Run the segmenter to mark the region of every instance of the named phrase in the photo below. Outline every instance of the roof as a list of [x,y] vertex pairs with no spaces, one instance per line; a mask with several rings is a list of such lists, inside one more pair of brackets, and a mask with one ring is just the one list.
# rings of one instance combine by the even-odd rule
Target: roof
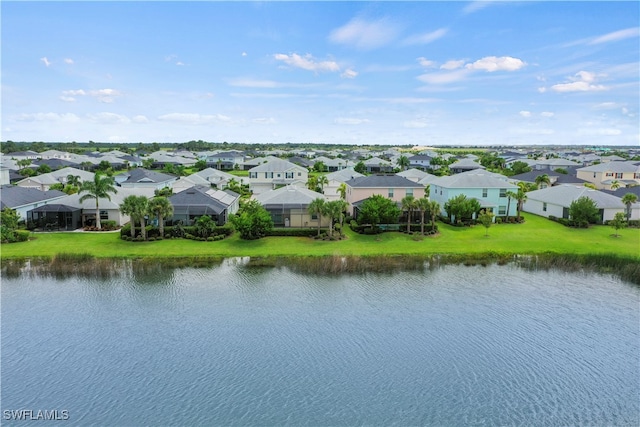
[[306,169],[288,161],[281,159],[274,159],[267,162],[254,167],[250,169],[250,172],[279,172],[288,171],[293,169],[295,170],[307,172],[307,169]]
[[363,177],[364,175],[355,171],[351,169],[343,169],[338,171],[330,173],[324,176],[330,181],[346,182],[351,179],[359,177]]
[[323,194],[304,188],[289,185],[275,190],[273,190],[254,196],[255,200],[265,207],[271,206],[286,207],[294,207],[307,206],[315,199],[320,198],[327,200]]
[[189,212],[193,214],[203,214],[212,213],[219,214],[225,211],[233,202],[239,198],[239,195],[229,190],[213,190],[209,187],[205,186],[195,186],[168,197],[174,208],[174,213],[186,210],[188,208]]
[[10,185],[5,185],[0,187],[0,208],[3,209],[7,207],[11,208],[15,208],[38,202],[64,197],[66,194],[60,191],[56,190],[43,191],[32,188],[27,188]]
[[401,176],[395,175],[371,175],[369,176],[363,176],[346,181],[346,184],[353,188],[424,188],[424,186]]
[[421,179],[431,175],[427,173],[418,169],[412,168],[407,170],[396,173],[396,175],[401,176],[407,178],[416,178]]
[[568,184],[564,184],[533,191],[527,193],[528,200],[533,200],[557,205],[565,207],[569,207],[571,203],[581,197],[587,197],[593,200],[599,209],[612,208],[623,208],[624,206],[620,198],[604,192],[583,186],[579,186]]
[[507,176],[501,178],[480,172],[468,171],[470,172],[441,177],[430,182],[432,186],[439,186],[445,188],[518,188],[515,184],[509,182]]
[[161,183],[177,179],[175,176],[157,172],[151,171],[141,168],[135,168],[130,171],[122,175],[129,177],[126,180],[121,182],[121,184],[126,183],[128,184],[133,183]]
[[450,165],[449,164],[450,169],[484,169],[486,168],[473,160],[469,158],[463,158]]
[[625,161],[626,162],[612,161],[611,162],[607,162],[589,166],[578,169],[579,171],[594,172],[617,172],[621,173],[628,172],[640,172],[640,167],[637,162]]

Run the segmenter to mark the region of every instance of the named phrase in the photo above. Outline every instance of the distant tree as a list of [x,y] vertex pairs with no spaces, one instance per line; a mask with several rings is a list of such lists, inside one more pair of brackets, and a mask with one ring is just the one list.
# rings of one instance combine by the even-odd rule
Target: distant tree
[[517,202],[517,217],[515,221],[520,222],[520,218],[524,203],[528,198],[528,197],[525,191],[521,188],[519,188],[515,194],[515,197],[514,197]]
[[98,165],[96,169],[99,171],[105,172],[109,170],[111,168],[111,164],[107,161],[106,160],[102,160]]
[[517,193],[513,191],[507,191],[506,194],[508,201],[506,213],[506,217],[507,219],[509,218],[510,206],[512,199],[517,199]]
[[408,169],[409,165],[410,167],[410,162],[408,157],[404,155],[401,155],[397,160],[397,164],[403,171]]
[[36,170],[37,173],[39,174],[43,174],[51,172],[51,167],[46,164],[41,164]]
[[618,231],[622,228],[626,227],[627,223],[625,220],[625,215],[621,212],[617,212],[614,216],[614,218],[610,221],[610,225],[615,229],[615,237],[619,237]]
[[342,200],[335,200],[324,203],[323,208],[323,215],[329,218],[329,236],[331,237],[333,234],[333,227],[334,221],[341,219],[346,203]]
[[621,199],[622,203],[625,204],[626,208],[626,216],[628,222],[631,218],[631,211],[632,205],[638,201],[638,197],[633,193],[626,193]]
[[17,240],[16,236],[16,232],[20,219],[19,214],[14,210],[10,208],[6,207],[0,213],[0,241],[4,243],[14,242]]
[[614,180],[611,182],[610,189],[614,191],[620,188],[621,185],[619,181],[618,180]]
[[328,169],[324,162],[320,161],[314,163],[313,167],[314,171],[319,172],[327,172],[328,170]]
[[163,189],[158,189],[154,190],[154,193],[155,197],[169,197],[173,195],[173,188],[168,186],[166,187],[161,188]]
[[541,174],[543,175],[539,175],[535,178],[535,182],[538,189],[539,189],[543,188],[541,184],[546,184],[546,186],[550,186],[550,179],[548,175],[549,174]]
[[340,195],[340,198],[344,200],[346,200],[347,189],[347,185],[343,182],[338,186],[338,190],[337,190]]
[[215,230],[216,224],[214,220],[210,216],[206,215],[201,215],[195,222],[195,232],[198,237],[207,238],[211,236]]
[[21,160],[17,160],[16,164],[20,169],[18,170],[21,170],[31,165],[32,161],[29,159],[19,159]]
[[324,207],[325,203],[324,199],[319,197],[315,199],[309,204],[308,208],[308,212],[312,215],[316,215],[318,218],[318,236],[320,236],[321,223],[321,219],[325,209]]
[[318,181],[317,176],[313,175],[309,175],[308,179],[306,184],[308,189],[312,191],[317,191],[318,187]]
[[357,173],[365,174],[366,172],[366,166],[363,161],[359,161],[354,167],[354,171],[359,172]]
[[155,161],[153,158],[146,158],[142,160],[142,167],[146,169],[151,169]]
[[485,227],[485,236],[488,236],[488,230],[491,226],[493,222],[494,213],[487,211],[484,209],[482,209],[478,217],[479,222]]
[[230,215],[229,219],[235,229],[239,232],[242,239],[249,240],[258,239],[262,237],[273,228],[273,221],[267,210],[255,200],[248,200],[242,207],[239,213]]
[[120,205],[120,211],[122,214],[130,216],[131,220],[130,222],[131,228],[131,236],[135,237],[135,223],[140,222],[142,240],[146,240],[146,217],[149,212],[149,200],[144,196],[139,196],[131,195],[126,197]]
[[435,222],[441,208],[439,203],[435,200],[431,200],[429,204],[429,212],[431,219],[432,230],[435,230]]
[[105,198],[111,201],[110,193],[116,194],[115,181],[113,177],[103,175],[99,173],[95,173],[93,181],[83,181],[78,194],[87,193],[80,197],[79,202],[81,203],[89,199],[95,199],[96,228],[101,229],[100,213],[99,208],[99,199]]
[[588,227],[588,224],[594,224],[598,222],[600,217],[599,210],[596,203],[588,197],[584,196],[573,201],[569,207],[569,215],[577,227]]
[[150,213],[156,216],[158,220],[158,225],[161,238],[164,237],[164,222],[165,218],[172,216],[174,211],[173,206],[167,197],[161,196],[157,196],[150,200],[148,208]]
[[428,198],[424,197],[422,198],[417,198],[415,201],[415,209],[419,211],[421,220],[420,222],[421,226],[421,235],[424,235],[425,216],[429,211],[430,206],[430,202]]
[[380,195],[373,195],[363,202],[359,209],[358,218],[358,224],[370,224],[373,230],[375,228],[380,224],[394,224],[398,222],[398,219],[401,213],[396,203],[389,199]]
[[321,175],[317,177],[317,182],[320,189],[320,193],[324,193],[324,186],[328,184],[329,182],[328,177],[327,179],[326,175]]
[[201,171],[207,168],[207,165],[206,160],[202,159],[195,162],[194,168],[198,171]]
[[520,161],[516,161],[512,163],[510,168],[513,173],[513,175],[518,175],[523,173],[530,172],[532,169],[528,166],[526,162]]
[[77,175],[68,174],[66,178],[67,182],[67,184],[78,187],[80,187],[82,182],[81,177]]

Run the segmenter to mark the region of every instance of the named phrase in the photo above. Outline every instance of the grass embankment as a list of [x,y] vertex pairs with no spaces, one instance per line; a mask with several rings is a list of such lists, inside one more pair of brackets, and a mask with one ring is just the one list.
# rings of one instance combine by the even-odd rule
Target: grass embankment
[[371,236],[359,235],[346,228],[347,239],[339,241],[317,241],[309,238],[287,237],[269,237],[254,241],[243,241],[236,235],[221,241],[205,242],[180,239],[172,239],[150,242],[130,242],[119,239],[119,233],[38,233],[33,235],[34,239],[28,242],[1,245],[1,259],[33,257],[51,258],[60,253],[85,254],[100,258],[191,257],[195,256],[222,257],[248,256],[253,257],[318,256],[336,255],[347,256],[407,255],[424,256],[439,254],[455,255],[492,254],[540,254],[549,253],[587,255],[606,254],[640,259],[640,229],[619,229],[620,237],[613,237],[614,231],[611,227],[595,226],[588,229],[572,229],[534,215],[525,215],[526,222],[522,224],[495,224],[489,230],[489,236],[485,238],[485,229],[481,226],[458,228],[439,223],[440,233],[435,236],[423,237],[398,233],[386,233]]

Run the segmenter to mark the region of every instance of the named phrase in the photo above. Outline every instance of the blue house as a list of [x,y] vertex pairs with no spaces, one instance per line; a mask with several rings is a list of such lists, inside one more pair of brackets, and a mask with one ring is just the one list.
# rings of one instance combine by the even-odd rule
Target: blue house
[[517,192],[518,186],[510,182],[507,177],[480,170],[481,171],[471,171],[449,176],[440,177],[432,181],[430,185],[430,194],[429,198],[436,201],[441,205],[441,214],[446,215],[444,208],[445,203],[449,200],[461,194],[465,195],[468,198],[474,198],[478,200],[482,208],[492,212],[498,217],[507,216],[507,209],[509,209],[508,216],[515,216],[517,212],[517,203],[513,198],[509,204],[507,193],[508,191]]

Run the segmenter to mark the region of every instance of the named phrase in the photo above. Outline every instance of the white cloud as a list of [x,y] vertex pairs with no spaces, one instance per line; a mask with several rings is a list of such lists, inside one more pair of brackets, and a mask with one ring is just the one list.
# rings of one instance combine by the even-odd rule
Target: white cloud
[[341,75],[341,77],[346,78],[352,79],[356,77],[357,77],[358,73],[355,71],[351,69],[346,69]]
[[64,96],[82,96],[86,95],[86,92],[84,90],[80,89],[78,90],[66,90],[62,92]]
[[65,58],[64,61],[65,63],[70,65],[73,64],[74,64],[74,60],[70,58]]
[[543,117],[550,118],[555,116],[556,115],[552,112],[542,112],[539,114]]
[[66,90],[62,92],[62,96],[59,98],[68,102],[76,100],[71,97],[80,96],[85,96],[89,95],[95,98],[99,101],[105,103],[113,103],[115,97],[123,95],[120,91],[113,89],[106,88],[108,89],[102,89],[86,91],[82,89],[74,90]]
[[356,125],[365,124],[371,122],[367,119],[349,118],[338,118],[334,120],[334,123],[344,125]]
[[329,36],[329,40],[334,43],[350,45],[360,49],[368,50],[377,48],[388,44],[396,38],[399,30],[396,25],[385,19],[374,21],[368,21],[359,18],[355,18],[343,26],[332,31]]
[[488,1],[473,1],[463,8],[463,13],[468,14],[470,14],[483,9],[491,5],[496,2]]
[[640,34],[640,28],[629,28],[627,29],[621,30],[609,33],[598,37],[589,42],[590,45],[605,43],[610,42],[617,41],[629,38],[638,37]]
[[423,67],[427,68],[431,68],[435,66],[437,64],[433,61],[429,60],[424,57],[420,57],[418,58],[417,59],[418,63]]
[[515,71],[524,67],[527,64],[520,59],[507,56],[499,57],[493,56],[489,56],[476,61],[473,63],[465,65],[467,69],[484,70],[488,72],[503,71]]
[[569,92],[586,92],[607,90],[607,87],[599,84],[595,84],[597,77],[594,73],[584,71],[580,71],[573,76],[568,78],[571,82],[556,84],[550,87],[553,91],[562,93]]
[[306,54],[304,57],[295,53],[290,55],[284,54],[275,54],[274,57],[276,60],[281,61],[290,66],[316,72],[321,71],[325,71],[336,72],[340,70],[339,65],[334,61],[315,61],[311,54]]
[[184,124],[197,125],[216,123],[229,123],[232,121],[230,117],[221,114],[209,115],[203,115],[195,113],[170,113],[158,117],[158,120],[169,122]]
[[408,45],[424,44],[428,44],[443,37],[448,33],[448,29],[442,28],[432,32],[421,34],[411,36],[404,40],[403,44]]
[[458,82],[465,79],[469,75],[469,71],[465,69],[460,69],[455,71],[447,72],[442,72],[425,74],[418,76],[418,80],[430,84],[446,84]]
[[246,52],[242,52],[241,55],[242,57],[246,57],[247,55],[247,53]]
[[144,123],[148,123],[149,121],[147,117],[143,115],[135,115],[131,120],[135,123],[140,123],[140,124]]
[[275,124],[276,122],[277,121],[273,118],[269,117],[270,118],[256,118],[252,119],[252,122],[258,124],[262,125],[266,125]]
[[48,67],[52,64],[51,63],[47,58],[48,57],[44,57],[39,59],[44,63],[46,67]]
[[257,80],[245,78],[239,78],[235,79],[229,80],[229,85],[237,87],[263,88],[276,88],[281,86],[280,84],[274,81],[268,80]]
[[80,121],[79,117],[72,113],[62,113],[64,114],[50,112],[48,113],[44,113],[22,114],[14,118],[18,121],[35,122],[55,122],[74,123]]
[[520,111],[519,114],[522,117],[527,117],[525,118],[531,117],[531,113],[530,111],[526,111],[522,110],[524,111]]
[[440,69],[449,70],[454,70],[460,68],[464,65],[465,61],[466,60],[449,60],[440,66]]
[[102,112],[100,113],[87,115],[90,119],[96,122],[103,124],[126,124],[130,123],[130,119],[126,116],[114,113],[106,112]]

